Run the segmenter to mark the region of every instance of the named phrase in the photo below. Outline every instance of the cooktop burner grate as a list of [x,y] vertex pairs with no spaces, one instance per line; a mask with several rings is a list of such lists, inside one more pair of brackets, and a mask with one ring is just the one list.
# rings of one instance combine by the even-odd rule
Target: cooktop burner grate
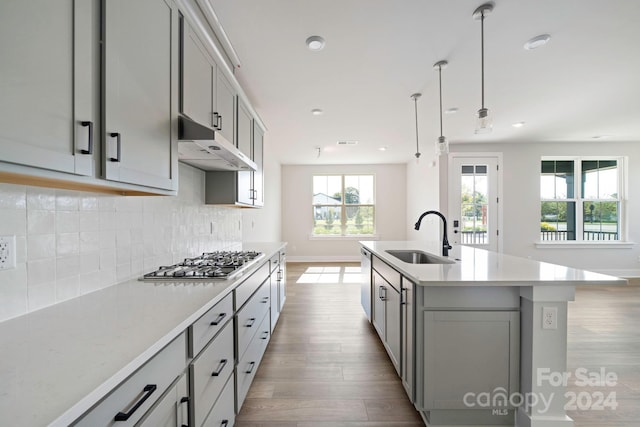
[[260,252],[254,251],[218,251],[205,253],[200,256],[192,258],[186,258],[183,262],[169,266],[161,266],[155,271],[148,273],[143,276],[142,280],[165,280],[188,279],[197,279],[210,280],[229,279],[241,274],[256,261],[264,255]]

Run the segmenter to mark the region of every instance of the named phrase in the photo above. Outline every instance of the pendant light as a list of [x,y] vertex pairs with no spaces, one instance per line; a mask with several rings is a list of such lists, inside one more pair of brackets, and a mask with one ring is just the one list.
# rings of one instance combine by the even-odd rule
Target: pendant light
[[416,151],[415,156],[417,160],[417,162],[421,155],[419,148],[418,131],[418,121],[417,104],[417,100],[421,97],[421,93],[415,93],[410,96],[414,101],[415,110],[416,142]]
[[442,96],[442,69],[448,65],[448,61],[442,60],[434,64],[434,69],[438,70],[439,78],[439,94],[440,130],[440,135],[436,141],[436,155],[441,155],[449,153],[449,143],[447,139],[443,134],[443,119]]
[[494,6],[492,3],[487,3],[478,7],[473,14],[473,18],[477,20],[479,19],[481,23],[481,79],[482,103],[481,108],[478,112],[475,133],[478,134],[491,132],[492,128],[492,119],[487,108],[485,108],[484,99],[484,22],[485,16],[489,14],[493,10]]

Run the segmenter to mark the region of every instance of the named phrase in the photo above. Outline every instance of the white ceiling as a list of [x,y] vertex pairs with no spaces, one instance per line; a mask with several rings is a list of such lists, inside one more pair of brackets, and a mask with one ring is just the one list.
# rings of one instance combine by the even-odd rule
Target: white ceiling
[[[414,105],[410,95],[420,91],[423,95],[418,102],[420,150],[431,159],[439,131],[437,74],[432,65],[443,58],[450,64],[443,72],[443,108],[458,107],[459,113],[444,116],[444,134],[453,143],[494,142],[546,142],[583,141],[596,144],[640,140],[640,0],[496,0],[494,10],[485,20],[485,105],[495,117],[492,134],[474,135],[475,115],[481,104],[480,79],[480,23],[471,17],[480,0],[210,0],[242,63],[235,74],[268,128],[269,147],[283,164],[401,163],[411,160],[416,150]],[[542,33],[551,34],[551,42],[536,50],[524,50],[524,42]],[[310,35],[320,35],[327,40],[323,51],[310,52],[304,42]],[[359,140],[355,147],[336,146],[337,140]],[[320,117],[310,114],[315,107],[325,111]],[[518,130],[510,125],[522,121],[527,123]],[[596,135],[612,135],[606,139],[592,139]],[[384,145],[389,149],[384,152],[377,150]],[[322,147],[319,158],[315,147]]]

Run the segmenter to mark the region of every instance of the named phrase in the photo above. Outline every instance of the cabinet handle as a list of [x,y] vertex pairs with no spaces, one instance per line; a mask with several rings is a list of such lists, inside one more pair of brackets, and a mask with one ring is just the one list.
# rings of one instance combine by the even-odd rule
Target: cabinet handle
[[227,363],[227,359],[222,359],[219,364],[216,371],[212,372],[211,376],[219,376],[220,374],[223,370]]
[[84,154],[88,155],[93,154],[93,122],[89,121],[81,121],[81,126],[90,128],[88,130],[88,145],[87,150],[80,150],[81,153]]
[[402,288],[401,291],[401,305],[405,305],[407,304],[406,297],[407,288]]
[[250,374],[252,373],[255,366],[256,362],[250,362],[249,365],[249,369],[246,371],[245,372],[246,374]]
[[269,333],[268,331],[264,331],[263,333],[263,337],[262,335],[261,339],[265,340],[269,337]]
[[111,138],[116,138],[116,149],[117,157],[111,157],[109,160],[112,162],[120,162],[121,160],[121,134],[119,133],[114,132],[109,134]]
[[[379,290],[378,295],[379,299],[384,300],[386,299],[386,289],[383,285],[379,286]],[[384,291],[384,295],[383,296],[382,291]]]
[[229,421],[225,419],[221,422],[220,427],[227,427],[228,425],[228,423]]
[[270,298],[266,296],[262,299],[261,303],[268,303],[269,299]]
[[254,324],[256,320],[256,318],[250,318],[246,325],[244,326],[248,327],[252,327]]
[[226,313],[222,313],[218,315],[218,316],[215,320],[210,323],[210,326],[215,326],[219,325],[220,322],[226,317]]
[[222,115],[218,115],[218,119],[217,128],[220,132],[222,129]]
[[189,427],[189,424],[188,424],[190,417],[191,419],[190,410],[190,397],[186,396],[188,397],[182,397],[180,401],[180,404],[187,403],[187,407],[186,405],[187,411],[187,422],[186,424],[182,423],[181,426],[182,427]]
[[218,115],[218,113],[217,112],[213,112],[212,115],[212,124],[211,126],[215,129],[217,129]]
[[114,419],[116,421],[127,421],[135,412],[151,395],[157,389],[157,385],[153,384],[149,384],[144,387],[143,392],[143,396],[138,401],[135,405],[130,408],[129,412],[126,413],[122,412],[117,413]]

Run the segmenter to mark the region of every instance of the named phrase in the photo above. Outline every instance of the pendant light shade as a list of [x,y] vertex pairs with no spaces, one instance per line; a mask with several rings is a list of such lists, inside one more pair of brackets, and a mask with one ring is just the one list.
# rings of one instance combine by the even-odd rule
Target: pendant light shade
[[492,3],[487,3],[478,7],[473,14],[473,18],[481,21],[481,86],[482,104],[477,114],[475,134],[489,133],[492,129],[492,117],[489,111],[485,106],[484,85],[484,22],[485,16],[489,14],[493,10],[494,6]]
[[421,97],[421,93],[415,93],[410,96],[414,101],[415,115],[416,142],[416,151],[415,155],[417,162],[421,155],[419,147],[418,130],[418,123],[417,102],[420,97]]
[[443,134],[443,119],[442,96],[442,69],[448,65],[448,61],[442,60],[434,64],[434,69],[438,70],[439,80],[439,107],[440,129],[440,135],[436,141],[436,155],[438,156],[449,153],[449,143],[447,139]]

